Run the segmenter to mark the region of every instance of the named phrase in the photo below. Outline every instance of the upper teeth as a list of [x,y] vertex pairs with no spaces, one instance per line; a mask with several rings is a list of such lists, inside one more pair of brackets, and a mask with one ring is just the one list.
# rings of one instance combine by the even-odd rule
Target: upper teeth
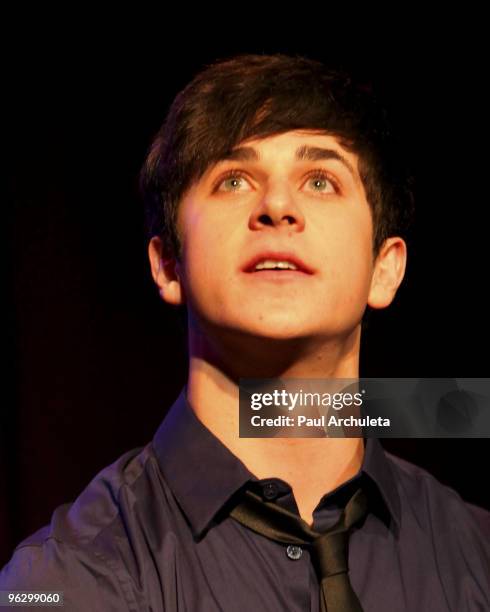
[[267,269],[272,269],[276,268],[297,270],[298,269],[296,265],[290,262],[284,261],[264,260],[256,265],[255,268],[256,270]]

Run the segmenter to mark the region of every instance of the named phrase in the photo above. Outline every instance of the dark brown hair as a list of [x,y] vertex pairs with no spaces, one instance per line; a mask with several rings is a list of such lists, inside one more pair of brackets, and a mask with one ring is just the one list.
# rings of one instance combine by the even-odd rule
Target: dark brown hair
[[358,155],[359,171],[372,212],[374,229],[373,254],[377,254],[384,240],[389,236],[406,234],[413,213],[413,176],[401,158],[390,128],[386,109],[379,103],[371,85],[356,81],[353,76],[341,70],[329,68],[320,62],[302,56],[245,54],[217,61],[205,66],[175,98],[164,122],[153,140],[139,177],[140,192],[144,203],[148,238],[157,235],[161,237],[170,254],[180,259],[182,246],[176,228],[177,207],[187,189],[201,178],[205,171],[240,142],[251,137],[264,137],[298,129],[318,129],[335,136],[342,147]]

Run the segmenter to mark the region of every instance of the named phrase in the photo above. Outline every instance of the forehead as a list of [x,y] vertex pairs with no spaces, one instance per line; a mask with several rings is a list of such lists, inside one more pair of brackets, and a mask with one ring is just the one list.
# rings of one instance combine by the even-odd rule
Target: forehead
[[242,141],[236,144],[234,148],[245,146],[252,146],[256,147],[265,146],[269,143],[273,142],[292,145],[296,142],[309,141],[332,146],[348,153],[341,145],[338,139],[335,135],[322,130],[310,129],[299,129],[297,130],[292,130],[276,134],[265,136],[253,136]]
[[324,161],[333,160],[343,165],[346,170],[351,174],[353,179],[358,183],[358,159],[356,154],[349,151],[343,147],[335,136],[316,130],[294,130],[275,135],[264,137],[252,137],[238,143],[225,153],[207,169],[206,174],[220,167],[228,162],[242,162],[246,163],[277,162],[283,163],[287,162]]

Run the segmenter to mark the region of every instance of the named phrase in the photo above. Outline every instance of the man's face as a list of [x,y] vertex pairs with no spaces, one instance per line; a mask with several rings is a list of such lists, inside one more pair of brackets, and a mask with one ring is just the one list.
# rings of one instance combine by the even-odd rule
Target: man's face
[[[302,130],[289,132],[263,139],[250,139],[234,148],[253,147],[247,158],[222,161],[209,168],[201,179],[184,194],[178,213],[178,230],[183,242],[182,264],[177,266],[188,308],[201,324],[262,337],[285,339],[305,337],[329,338],[351,332],[361,320],[367,301],[373,272],[373,230],[371,213],[359,175],[357,156],[341,148],[335,137]],[[292,261],[297,270],[255,270],[255,264],[264,260]],[[232,169],[237,170],[234,176],[225,176]],[[314,148],[308,156],[306,148]],[[317,149],[333,151],[325,154]]]

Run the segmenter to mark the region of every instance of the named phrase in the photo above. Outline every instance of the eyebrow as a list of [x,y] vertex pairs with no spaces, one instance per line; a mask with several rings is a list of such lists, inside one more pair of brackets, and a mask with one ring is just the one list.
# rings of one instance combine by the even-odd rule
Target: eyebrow
[[[338,161],[344,165],[351,174],[355,181],[357,181],[356,173],[351,163],[336,150],[316,146],[302,145],[295,151],[295,161],[316,161],[329,160],[333,159]],[[247,162],[256,161],[260,161],[260,153],[252,147],[238,147],[228,152],[219,159],[217,163],[228,161],[242,161]]]

